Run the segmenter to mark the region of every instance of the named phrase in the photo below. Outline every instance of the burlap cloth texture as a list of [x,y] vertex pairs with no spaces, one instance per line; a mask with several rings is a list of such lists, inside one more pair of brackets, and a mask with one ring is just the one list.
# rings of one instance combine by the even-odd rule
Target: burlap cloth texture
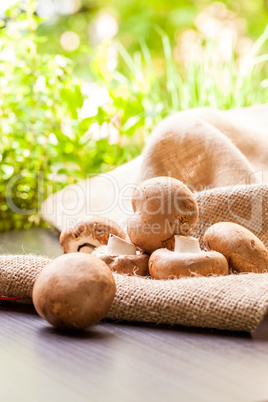
[[[155,128],[141,157],[107,174],[90,179],[69,187],[49,197],[42,206],[42,214],[45,219],[60,230],[86,214],[95,214],[104,215],[113,219],[123,227],[131,214],[130,197],[134,184],[151,177],[167,175],[180,179],[191,188],[197,199],[200,210],[200,217],[194,233],[203,245],[203,232],[215,222],[228,221],[239,223],[252,231],[268,246],[268,183],[268,173],[266,161],[268,157],[268,105],[259,106],[222,112],[210,109],[196,109],[178,113],[165,119]],[[160,281],[139,277],[130,277],[114,274],[117,286],[117,291],[115,299],[107,317],[112,319],[181,325],[253,332],[268,310],[268,273],[232,275],[225,277],[198,277],[167,281]],[[6,296],[21,296],[22,300],[30,301],[34,281],[39,272],[49,262],[46,257],[26,256],[0,256],[1,293]]]

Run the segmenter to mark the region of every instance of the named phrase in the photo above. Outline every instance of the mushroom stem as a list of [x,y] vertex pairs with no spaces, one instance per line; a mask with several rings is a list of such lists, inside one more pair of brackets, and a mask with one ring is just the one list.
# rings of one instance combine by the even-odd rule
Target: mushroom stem
[[136,249],[135,245],[132,244],[115,235],[110,235],[109,240],[107,246],[107,254],[112,256],[125,255],[136,255]]
[[197,253],[201,252],[198,239],[189,236],[175,235],[175,245],[174,252],[181,253]]

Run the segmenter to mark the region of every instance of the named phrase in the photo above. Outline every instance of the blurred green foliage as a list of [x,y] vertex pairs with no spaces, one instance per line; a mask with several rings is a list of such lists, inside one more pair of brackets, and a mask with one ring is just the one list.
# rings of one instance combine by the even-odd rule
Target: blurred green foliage
[[[36,13],[36,3],[32,0],[12,6],[7,12],[5,20],[1,22],[0,51],[0,111],[1,131],[0,154],[0,231],[27,228],[40,224],[39,209],[43,200],[50,194],[74,182],[108,170],[131,159],[139,154],[151,130],[163,117],[174,111],[201,106],[211,106],[223,109],[267,102],[268,91],[265,47],[268,35],[268,28],[253,46],[246,48],[248,60],[240,54],[245,32],[235,46],[224,48],[220,54],[218,43],[205,37],[202,33],[196,38],[193,53],[184,50],[186,39],[180,43],[174,36],[174,29],[182,30],[186,25],[192,27],[193,19],[202,3],[180,2],[185,8],[172,9],[172,2],[155,1],[139,2],[135,1],[93,2],[84,2],[76,15],[58,18],[51,26],[44,22]],[[117,10],[119,23],[118,42],[111,38],[89,48],[86,37],[87,17],[93,20],[102,7]],[[81,45],[74,51],[66,52],[59,46],[59,35],[67,29],[76,31],[81,39]],[[240,8],[253,15],[260,2],[256,1],[252,10],[240,0]],[[251,33],[254,37],[259,28],[252,23]],[[224,13],[228,16],[228,10],[220,6]],[[81,60],[87,60],[86,69]],[[74,71],[81,73],[79,79]],[[101,100],[95,102],[101,93]]]
[[[76,63],[76,72],[82,76],[94,75],[94,71],[89,68],[90,54],[83,48],[89,44],[93,49],[97,42],[96,28],[98,17],[108,14],[114,17],[118,25],[118,31],[116,37],[131,54],[140,49],[140,41],[145,40],[149,47],[152,59],[158,59],[162,40],[155,33],[155,27],[160,27],[170,39],[171,47],[174,48],[182,33],[187,29],[196,29],[196,17],[212,5],[220,6],[215,8],[219,19],[221,19],[224,13],[222,6],[226,6],[231,21],[236,17],[244,34],[255,40],[259,37],[265,28],[268,18],[268,4],[266,0],[224,0],[217,2],[210,0],[181,0],[177,2],[173,0],[73,0],[75,4],[79,4],[75,12],[68,14],[61,14],[59,7],[59,12],[49,18],[49,23],[42,26],[39,31],[48,37],[49,41],[43,47],[44,51],[60,53],[70,56]],[[63,48],[60,43],[60,37],[64,32],[69,30],[77,33],[81,41],[79,48],[71,52]]]

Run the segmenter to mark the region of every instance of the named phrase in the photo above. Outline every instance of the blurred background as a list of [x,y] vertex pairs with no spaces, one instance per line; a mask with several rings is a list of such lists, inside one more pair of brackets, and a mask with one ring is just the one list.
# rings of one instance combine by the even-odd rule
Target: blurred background
[[162,118],[171,113],[189,108],[207,106],[222,109],[266,103],[268,92],[267,62],[268,58],[268,4],[266,0],[211,1],[207,0],[62,0],[6,0],[0,2],[0,110],[1,132],[0,155],[0,231],[15,229],[25,229],[42,224],[38,213],[42,201],[50,194],[70,184],[113,168],[139,155],[151,131]]

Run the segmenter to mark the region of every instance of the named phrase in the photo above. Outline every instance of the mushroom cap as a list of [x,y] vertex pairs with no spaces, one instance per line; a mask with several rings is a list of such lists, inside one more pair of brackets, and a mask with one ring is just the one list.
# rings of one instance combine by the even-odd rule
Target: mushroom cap
[[268,270],[268,252],[265,246],[257,236],[247,229],[240,225],[230,222],[220,222],[213,225],[205,232],[204,239],[204,244],[208,249],[215,250],[223,254],[227,259],[232,270],[239,273],[246,272],[263,272]]
[[164,247],[170,249],[174,249],[174,240],[173,236],[176,234],[188,235],[195,225],[199,214],[197,202],[189,188],[179,180],[169,177],[158,177],[144,181],[141,185],[135,188],[132,199],[132,203],[134,214],[128,221],[128,226],[127,230],[129,238],[138,248],[149,254],[155,250]]
[[65,329],[81,329],[100,321],[106,315],[110,308],[114,298],[116,290],[115,282],[110,269],[105,263],[94,256],[81,253],[69,253],[56,258],[45,267],[38,276],[33,288],[33,302],[38,314],[56,328]]
[[135,255],[123,255],[113,256],[109,255],[107,250],[107,246],[101,246],[94,250],[92,254],[99,258],[103,261],[109,266],[111,270],[121,274],[146,276],[149,275],[148,265],[149,259],[149,255],[143,253],[139,253]]
[[109,235],[112,234],[116,235],[121,238],[125,239],[126,233],[122,230],[120,226],[113,221],[107,218],[100,216],[88,216],[78,222],[72,227],[68,229],[62,231],[60,237],[60,243],[62,247],[64,253],[81,252],[91,254],[94,248],[98,247],[101,245],[105,245],[108,243]]
[[179,253],[173,252],[167,249],[159,249],[152,253],[149,262],[149,272],[153,279],[179,279],[180,277],[191,276],[197,276],[226,275],[228,274],[228,263],[225,257],[221,254],[215,251],[209,252],[202,251],[198,253]]

